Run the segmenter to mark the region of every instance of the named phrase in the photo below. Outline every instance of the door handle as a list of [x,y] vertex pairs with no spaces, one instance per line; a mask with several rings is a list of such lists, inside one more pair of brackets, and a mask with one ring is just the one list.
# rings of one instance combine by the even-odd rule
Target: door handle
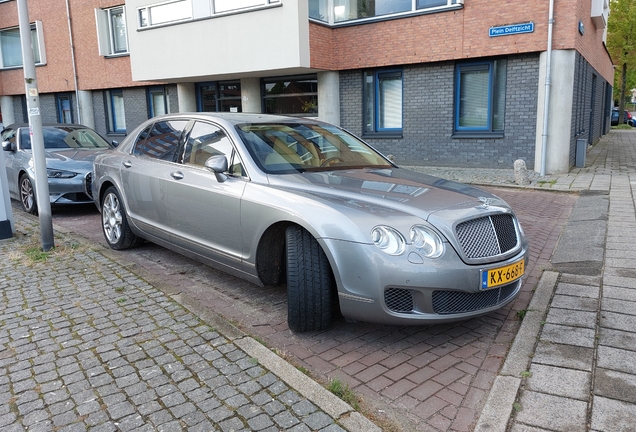
[[132,163],[130,161],[126,161],[124,162],[123,163],[124,167],[128,168],[132,167]]
[[178,171],[174,172],[173,171],[170,175],[176,180],[180,180],[184,178],[184,176],[182,172]]

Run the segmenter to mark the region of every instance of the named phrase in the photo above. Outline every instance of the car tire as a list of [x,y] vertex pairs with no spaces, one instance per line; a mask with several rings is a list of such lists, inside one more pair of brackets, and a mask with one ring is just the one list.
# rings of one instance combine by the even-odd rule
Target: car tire
[[135,247],[141,244],[144,241],[132,232],[128,223],[124,205],[118,192],[115,187],[109,187],[106,191],[102,199],[101,205],[102,221],[102,228],[106,242],[113,250],[120,250]]
[[37,204],[36,200],[35,193],[32,182],[27,174],[22,174],[19,179],[19,192],[20,200],[23,210],[27,213],[35,215],[37,214]]
[[288,316],[288,325],[291,330],[297,332],[323,330],[330,326],[331,320],[333,281],[331,269],[327,257],[315,238],[310,233],[298,226],[289,226],[286,231],[286,260],[287,282]]

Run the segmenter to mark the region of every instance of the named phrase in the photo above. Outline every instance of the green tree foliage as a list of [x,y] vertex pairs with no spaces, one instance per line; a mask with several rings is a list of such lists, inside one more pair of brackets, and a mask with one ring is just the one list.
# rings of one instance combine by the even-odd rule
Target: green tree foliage
[[615,65],[617,65],[615,73],[614,98],[619,102],[620,116],[619,124],[622,123],[622,119],[625,102],[626,91],[636,87],[636,1],[630,0],[610,0],[610,14],[608,20],[608,28],[607,47],[610,54]]

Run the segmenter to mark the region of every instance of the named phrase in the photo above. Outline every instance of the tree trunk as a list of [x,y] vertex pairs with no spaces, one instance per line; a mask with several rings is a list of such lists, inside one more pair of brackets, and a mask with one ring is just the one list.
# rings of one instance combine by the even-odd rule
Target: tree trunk
[[627,63],[623,63],[622,67],[621,82],[621,88],[619,102],[619,115],[618,124],[621,125],[624,123],[625,119],[624,120],[625,95],[626,91],[627,73]]

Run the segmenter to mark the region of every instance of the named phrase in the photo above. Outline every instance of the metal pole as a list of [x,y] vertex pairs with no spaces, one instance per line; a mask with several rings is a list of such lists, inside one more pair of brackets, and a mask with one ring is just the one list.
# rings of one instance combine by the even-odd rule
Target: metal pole
[[541,150],[541,158],[540,175],[543,176],[546,174],[546,157],[548,134],[549,110],[550,98],[551,76],[552,37],[554,18],[554,0],[550,0],[549,7],[548,30],[548,37],[546,59],[546,67],[545,88],[543,126]]
[[75,55],[75,51],[73,38],[72,25],[70,11],[69,0],[66,0],[67,21],[70,41],[71,59],[74,79],[75,93],[76,97],[77,115],[77,119],[76,123],[83,124],[81,103],[79,95],[78,82],[76,63]]
[[54,241],[48,180],[42,128],[42,119],[40,113],[39,95],[38,91],[32,47],[31,31],[26,0],[17,0],[22,54],[28,117],[35,176],[35,194],[39,217],[42,246],[43,251],[48,251],[54,247]]

